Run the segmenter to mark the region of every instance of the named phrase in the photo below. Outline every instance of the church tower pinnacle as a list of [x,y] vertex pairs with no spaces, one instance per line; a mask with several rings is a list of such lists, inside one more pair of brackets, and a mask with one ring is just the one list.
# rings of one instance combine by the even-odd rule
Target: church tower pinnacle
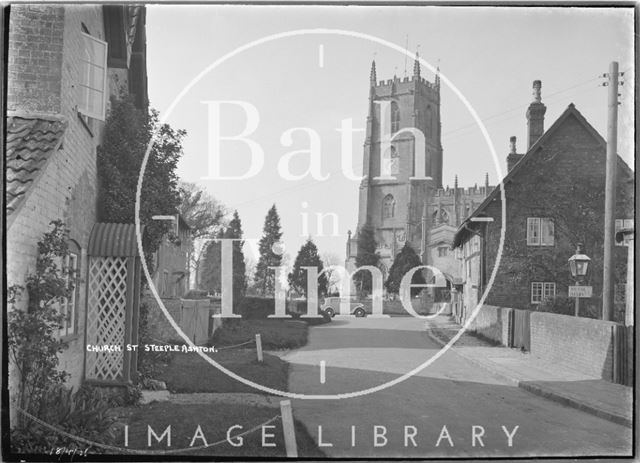
[[377,79],[376,72],[376,67],[375,60],[372,60],[372,62],[370,74],[370,86],[375,88]]
[[418,52],[416,52],[414,63],[414,67],[413,74],[414,79],[420,79],[421,75],[421,71],[420,67],[419,56]]

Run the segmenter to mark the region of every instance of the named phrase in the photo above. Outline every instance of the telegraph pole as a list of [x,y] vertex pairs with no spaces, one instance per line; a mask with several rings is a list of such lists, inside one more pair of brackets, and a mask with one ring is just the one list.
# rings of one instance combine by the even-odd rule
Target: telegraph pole
[[613,320],[615,267],[614,257],[615,245],[615,215],[616,193],[617,147],[618,105],[618,62],[610,62],[608,77],[608,125],[606,155],[605,202],[604,233],[603,297],[603,320]]

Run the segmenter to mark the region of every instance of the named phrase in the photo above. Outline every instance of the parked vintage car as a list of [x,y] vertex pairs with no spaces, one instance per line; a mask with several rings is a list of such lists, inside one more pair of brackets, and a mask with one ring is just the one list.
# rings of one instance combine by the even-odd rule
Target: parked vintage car
[[354,297],[348,299],[340,297],[326,297],[322,306],[319,308],[332,317],[341,313],[341,301],[348,301],[350,309],[350,314],[359,317],[364,317],[371,312],[371,300],[360,300]]

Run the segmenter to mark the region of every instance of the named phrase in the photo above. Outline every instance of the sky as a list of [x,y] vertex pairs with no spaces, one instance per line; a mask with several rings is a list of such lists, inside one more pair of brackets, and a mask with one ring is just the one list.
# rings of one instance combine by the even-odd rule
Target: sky
[[[364,131],[354,132],[350,144],[338,130],[343,120],[351,119],[354,129],[364,129],[368,107],[369,75],[372,58],[376,61],[378,81],[412,75],[413,59],[379,42],[334,32],[293,34],[239,49],[247,44],[276,34],[305,29],[341,30],[376,37],[419,55],[456,87],[483,122],[497,153],[497,161],[467,107],[452,89],[443,84],[441,95],[443,162],[443,185],[452,187],[456,174],[462,187],[484,184],[485,172],[494,186],[505,173],[510,135],[518,138],[518,152],[526,151],[526,108],[532,100],[532,81],[542,80],[542,102],[546,105],[545,128],[549,127],[572,102],[603,137],[607,137],[607,88],[602,86],[610,61],[618,61],[626,83],[620,90],[618,152],[634,169],[633,120],[633,8],[317,6],[148,5],[147,10],[148,81],[150,102],[173,127],[187,130],[178,174],[183,180],[197,183],[232,211],[238,210],[247,240],[259,240],[267,211],[275,203],[280,215],[286,252],[292,260],[308,236],[317,244],[321,255],[343,261],[348,230],[356,230],[359,181],[345,174],[342,162],[351,154],[354,174],[361,174]],[[309,155],[291,152],[314,149],[320,179],[304,174],[309,167]],[[335,230],[328,214],[321,230],[316,215],[332,213],[337,220]],[[251,142],[223,140],[213,144],[219,138],[243,135]],[[434,74],[424,65],[421,74],[432,82]],[[257,260],[248,244],[244,249],[248,260]],[[216,159],[220,161],[220,172],[216,172]],[[212,64],[231,53],[222,63]],[[220,179],[235,176],[245,179]]]

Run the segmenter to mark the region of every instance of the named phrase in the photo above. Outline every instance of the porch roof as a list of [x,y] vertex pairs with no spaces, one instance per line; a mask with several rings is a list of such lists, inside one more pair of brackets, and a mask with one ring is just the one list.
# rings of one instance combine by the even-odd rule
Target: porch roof
[[[116,257],[135,257],[140,255],[138,250],[135,224],[101,223],[96,223],[93,227],[90,237],[87,251],[89,256]],[[144,233],[144,226],[141,232]]]

